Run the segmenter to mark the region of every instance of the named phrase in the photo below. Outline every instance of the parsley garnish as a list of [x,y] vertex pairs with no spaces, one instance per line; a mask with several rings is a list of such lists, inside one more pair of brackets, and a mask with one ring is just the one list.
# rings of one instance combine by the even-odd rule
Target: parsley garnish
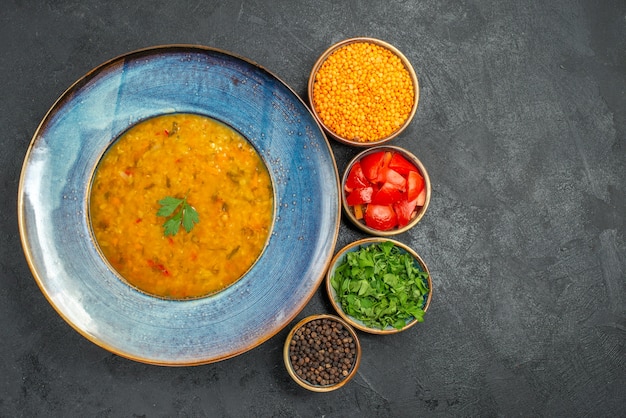
[[345,313],[359,320],[369,327],[384,329],[390,326],[401,330],[412,318],[422,323],[424,313],[423,308],[426,297],[429,291],[426,272],[422,271],[415,262],[413,257],[389,241],[375,244],[347,253],[344,261],[336,268],[330,282],[335,291],[337,299]]
[[181,199],[168,196],[158,201],[161,206],[157,213],[157,216],[166,217],[170,217],[163,224],[165,236],[175,235],[178,231],[181,224],[187,232],[190,232],[194,225],[199,222],[199,216],[195,208],[188,204],[186,195],[183,199]]

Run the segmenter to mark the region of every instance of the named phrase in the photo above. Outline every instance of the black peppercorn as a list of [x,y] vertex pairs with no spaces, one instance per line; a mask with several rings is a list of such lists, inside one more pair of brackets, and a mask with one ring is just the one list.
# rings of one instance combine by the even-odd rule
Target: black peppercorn
[[289,358],[295,374],[301,379],[312,385],[319,386],[329,386],[337,384],[344,380],[355,366],[357,356],[356,345],[351,332],[340,323],[330,318],[320,318],[305,323],[296,330],[289,345]]

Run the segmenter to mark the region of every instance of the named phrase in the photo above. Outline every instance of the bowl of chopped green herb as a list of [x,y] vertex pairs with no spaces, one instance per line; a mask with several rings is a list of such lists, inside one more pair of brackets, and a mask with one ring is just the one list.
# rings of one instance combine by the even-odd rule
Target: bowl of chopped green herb
[[430,273],[422,258],[410,247],[398,241],[382,237],[373,237],[356,241],[339,250],[332,260],[326,276],[326,287],[330,300],[340,317],[357,329],[374,334],[390,334],[403,331],[424,320],[424,316],[431,303],[432,295],[432,281]]

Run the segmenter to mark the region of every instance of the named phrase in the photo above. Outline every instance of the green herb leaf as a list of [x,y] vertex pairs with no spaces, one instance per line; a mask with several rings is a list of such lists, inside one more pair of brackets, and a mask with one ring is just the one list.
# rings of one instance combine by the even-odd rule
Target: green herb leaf
[[347,253],[343,261],[335,270],[331,280],[331,285],[335,291],[337,300],[344,312],[371,327],[384,329],[390,326],[399,329],[405,326],[408,321],[415,319],[423,322],[425,298],[429,291],[426,272],[422,271],[411,255],[390,242],[378,243]]
[[163,224],[165,237],[166,236],[176,235],[181,225],[188,233],[192,230],[196,223],[199,223],[199,215],[194,207],[188,204],[186,195],[183,199],[167,196],[157,202],[162,206],[157,212],[157,216],[169,218]]
[[186,231],[190,232],[194,225],[199,222],[199,216],[196,210],[185,202],[182,211],[182,224]]
[[185,199],[179,199],[169,196],[168,196],[158,201],[161,206],[157,213],[157,216],[167,217],[173,214],[174,212],[180,205]]
[[180,212],[175,215],[169,219],[165,221],[163,225],[164,229],[164,232],[165,236],[169,236],[174,235],[178,232],[180,226],[181,220]]

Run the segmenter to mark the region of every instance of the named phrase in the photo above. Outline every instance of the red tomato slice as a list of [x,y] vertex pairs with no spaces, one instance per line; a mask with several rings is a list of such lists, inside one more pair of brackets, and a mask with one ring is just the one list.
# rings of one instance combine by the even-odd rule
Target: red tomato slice
[[389,151],[386,151],[384,157],[383,156],[383,161],[382,165],[387,167],[392,157],[393,153]]
[[395,185],[385,182],[380,188],[373,196],[371,202],[375,204],[382,205],[390,205],[402,198],[402,193]]
[[407,182],[407,200],[410,201],[415,200],[422,191],[425,190],[425,183],[423,177],[416,171],[412,171],[408,173]]
[[389,230],[395,227],[397,223],[397,216],[390,205],[383,205],[369,204],[367,207],[364,218],[366,225],[374,229],[384,231]]
[[360,163],[362,170],[364,175],[369,181],[374,182],[377,180],[379,168],[383,165],[385,153],[384,151],[379,151],[369,154],[368,154],[361,158]]
[[398,152],[395,152],[389,162],[388,167],[396,171],[404,176],[407,176],[409,172],[418,171],[417,167],[412,163],[410,162]]
[[388,167],[384,166],[379,169],[378,176],[378,183],[389,183],[394,185],[398,190],[405,191],[407,181],[403,176],[396,171]]
[[350,192],[355,189],[368,187],[370,185],[369,182],[363,173],[363,171],[360,162],[356,161],[353,165],[349,173],[345,183],[344,187],[346,191]]
[[424,206],[426,198],[426,190],[424,187],[416,199],[417,206]]
[[353,189],[346,197],[346,201],[348,205],[353,206],[367,203],[371,203],[374,191],[372,187],[367,187],[363,188]]
[[399,228],[406,226],[410,222],[413,217],[413,214],[417,205],[417,199],[410,201],[405,199],[401,199],[393,204],[393,208],[397,216],[397,223]]

